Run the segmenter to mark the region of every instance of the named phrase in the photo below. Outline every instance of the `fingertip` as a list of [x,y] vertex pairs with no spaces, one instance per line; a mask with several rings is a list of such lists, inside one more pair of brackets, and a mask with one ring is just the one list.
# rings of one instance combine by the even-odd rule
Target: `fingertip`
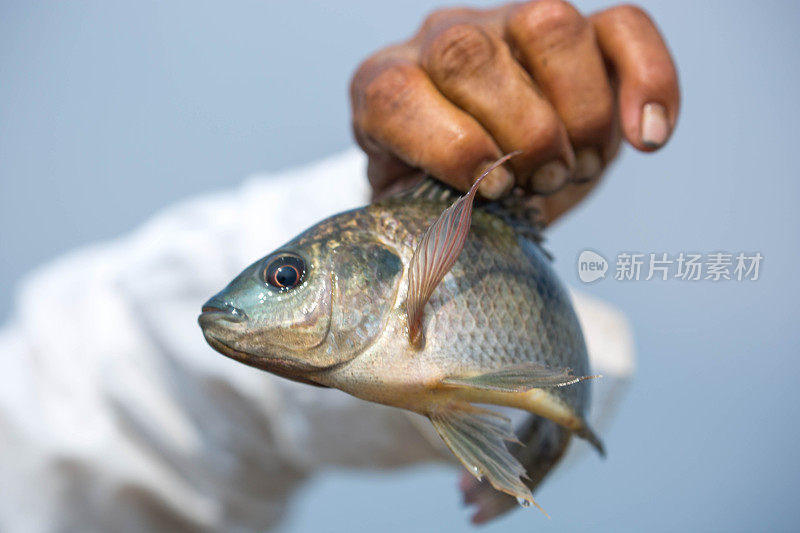
[[368,155],[367,176],[373,192],[372,200],[378,200],[409,188],[419,181],[422,175],[418,170],[414,169],[390,154],[381,152],[370,151],[365,149]]
[[531,175],[529,187],[534,194],[547,195],[553,194],[563,188],[567,182],[571,174],[570,169],[561,161],[557,160],[544,164]]
[[576,159],[574,181],[579,183],[593,179],[599,174],[603,166],[603,161],[599,150],[595,148],[583,148],[576,153]]
[[[487,175],[479,185],[478,190],[483,197],[489,200],[496,200],[508,194],[516,183],[513,175],[503,164],[494,169],[491,173]],[[482,175],[494,161],[487,161],[481,165],[476,173],[476,177]]]
[[479,512],[474,513],[471,518],[470,521],[474,526],[480,526],[486,523],[487,521],[487,517],[485,517],[481,511],[477,511]]

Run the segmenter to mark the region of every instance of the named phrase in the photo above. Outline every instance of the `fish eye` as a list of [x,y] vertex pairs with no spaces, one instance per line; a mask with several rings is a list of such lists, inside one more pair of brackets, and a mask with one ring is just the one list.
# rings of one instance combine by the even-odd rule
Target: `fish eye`
[[305,263],[300,257],[293,255],[281,255],[271,260],[266,267],[264,271],[264,278],[267,283],[272,286],[282,290],[288,290],[298,285],[303,279],[305,272]]

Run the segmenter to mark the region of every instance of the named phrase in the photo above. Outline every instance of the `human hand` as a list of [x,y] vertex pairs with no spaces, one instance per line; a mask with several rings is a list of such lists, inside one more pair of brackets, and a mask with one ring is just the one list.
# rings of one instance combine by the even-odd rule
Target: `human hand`
[[546,223],[551,222],[582,199],[595,186],[601,174],[616,155],[622,135],[636,149],[647,152],[664,146],[675,126],[679,108],[678,77],[669,52],[653,21],[640,9],[631,5],[616,6],[587,17],[563,0],[535,0],[530,2],[509,4],[490,10],[450,9],[433,12],[413,38],[375,53],[358,68],[350,88],[355,138],[369,156],[368,173],[376,198],[406,187],[420,176],[420,169],[461,190],[466,190],[483,169],[503,154],[519,149],[523,152],[488,176],[479,188],[483,196],[492,200],[509,193],[515,186],[534,196]]

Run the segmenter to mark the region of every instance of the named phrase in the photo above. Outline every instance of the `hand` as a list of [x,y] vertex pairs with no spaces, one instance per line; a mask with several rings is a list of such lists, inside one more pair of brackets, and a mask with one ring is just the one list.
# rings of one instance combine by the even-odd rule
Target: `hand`
[[350,85],[355,138],[369,156],[368,173],[376,198],[406,187],[424,171],[464,191],[490,162],[518,148],[524,152],[486,178],[479,189],[484,197],[494,199],[509,193],[515,186],[540,198],[537,202],[548,224],[588,194],[618,151],[621,134],[636,150],[652,151],[664,146],[675,126],[680,105],[677,75],[668,49],[654,24],[643,10],[628,5],[609,8],[587,18],[563,0],[537,0],[486,10],[452,9],[433,12],[413,39],[375,53],[359,67]]

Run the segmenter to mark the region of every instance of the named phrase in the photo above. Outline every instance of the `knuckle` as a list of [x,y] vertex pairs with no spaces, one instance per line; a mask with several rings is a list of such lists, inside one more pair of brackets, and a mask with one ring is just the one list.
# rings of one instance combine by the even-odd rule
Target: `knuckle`
[[368,82],[363,83],[354,99],[354,110],[365,130],[373,129],[375,120],[381,120],[396,113],[409,99],[420,83],[420,73],[413,65],[406,63],[396,63],[387,66],[372,76]]
[[652,24],[652,20],[645,10],[638,6],[631,4],[623,4],[610,9],[608,13],[618,21],[624,23],[634,22]]
[[374,58],[370,58],[360,64],[353,75],[350,84],[350,94],[354,103],[361,96],[370,77],[370,73],[374,70]]
[[373,79],[385,69],[403,61],[404,45],[396,45],[385,48],[379,51],[367,58],[359,64],[351,79],[350,86],[351,97],[354,98],[364,93],[365,89]]
[[451,18],[453,13],[453,9],[438,9],[433,11],[425,17],[421,28],[420,33],[427,33]]
[[558,41],[579,35],[588,25],[584,17],[570,4],[562,0],[538,0],[540,1],[527,3],[519,8],[512,17],[510,24],[513,33],[520,39],[526,41],[534,40],[548,42]]
[[443,26],[452,24],[457,21],[466,19],[475,15],[475,11],[467,8],[446,8],[433,11],[425,18],[421,28],[418,34],[428,34],[433,33]]
[[478,26],[471,24],[456,24],[445,29],[433,38],[423,54],[423,62],[427,70],[436,78],[444,80],[469,76],[481,71],[492,62],[496,52],[496,47],[490,36]]

